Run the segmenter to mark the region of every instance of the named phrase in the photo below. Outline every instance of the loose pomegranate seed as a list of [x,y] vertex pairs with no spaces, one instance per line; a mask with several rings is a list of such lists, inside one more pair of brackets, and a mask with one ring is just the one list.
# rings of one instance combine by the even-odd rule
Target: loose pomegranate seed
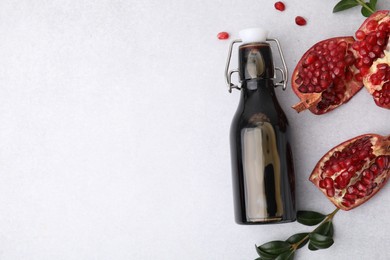
[[285,9],[285,4],[283,2],[279,1],[274,4],[275,9],[279,10],[280,11],[284,11]]
[[221,32],[217,34],[217,38],[220,40],[225,40],[229,38],[229,33],[225,32]]
[[295,23],[300,26],[303,26],[307,24],[307,23],[306,19],[301,16],[297,16],[295,19]]

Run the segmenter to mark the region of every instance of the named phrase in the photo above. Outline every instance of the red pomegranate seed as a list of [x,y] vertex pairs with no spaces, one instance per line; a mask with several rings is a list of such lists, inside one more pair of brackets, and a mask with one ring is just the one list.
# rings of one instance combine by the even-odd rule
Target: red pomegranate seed
[[356,200],[357,196],[353,194],[348,194],[348,193],[344,195],[344,198],[349,201],[353,201]]
[[306,19],[301,16],[297,16],[295,19],[295,23],[300,26],[303,26],[307,24],[307,23]]
[[365,39],[366,35],[362,30],[358,30],[355,34],[356,38],[360,41]]
[[335,194],[335,189],[334,188],[330,188],[326,190],[327,194],[329,197],[333,197]]
[[217,34],[217,38],[220,40],[225,40],[229,38],[229,33],[225,32],[221,32]]
[[342,205],[343,205],[348,208],[353,204],[348,200],[344,200],[342,203]]
[[376,163],[379,168],[382,169],[385,167],[386,163],[386,157],[382,156],[380,158],[379,156],[376,160]]
[[324,179],[325,188],[328,189],[329,189],[333,188],[334,184],[332,179],[328,177]]
[[376,29],[378,25],[378,22],[376,20],[372,20],[368,22],[367,25],[367,29],[371,31]]
[[381,70],[384,69],[388,69],[386,68],[390,66],[389,65],[384,63],[379,63],[381,64],[377,64],[377,68]]
[[285,9],[285,4],[283,2],[279,1],[274,4],[275,9],[279,10],[280,11],[284,11]]
[[360,181],[356,183],[356,186],[358,190],[362,191],[366,191],[367,189],[368,188],[364,185],[362,185],[364,184]]

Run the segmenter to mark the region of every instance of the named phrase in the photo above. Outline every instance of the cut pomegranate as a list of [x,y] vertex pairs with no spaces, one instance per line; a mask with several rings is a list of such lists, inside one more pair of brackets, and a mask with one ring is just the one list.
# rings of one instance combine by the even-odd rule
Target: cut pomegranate
[[360,38],[355,44],[355,49],[358,50],[360,55],[361,55],[360,60],[367,59],[367,64],[363,65],[367,68],[365,73],[361,72],[364,85],[369,92],[373,97],[376,104],[381,107],[390,109],[390,40],[389,42],[390,34],[390,18],[389,11],[379,11],[371,16],[370,19],[366,20],[359,29],[356,34],[361,34]]
[[337,207],[344,210],[349,210],[358,206],[370,199],[373,196],[385,185],[390,173],[390,135],[386,137],[374,134],[366,134],[354,138],[340,144],[326,153],[317,164],[311,174],[310,179],[328,198]]
[[315,114],[324,114],[347,102],[365,85],[368,90],[372,94],[377,105],[386,108],[390,108],[390,96],[389,89],[390,73],[388,68],[390,64],[390,45],[389,41],[390,33],[390,20],[389,11],[378,11],[369,17],[355,33],[356,41],[352,36],[344,37],[337,37],[321,41],[309,49],[303,56],[298,63],[292,76],[292,86],[294,91],[301,100],[301,102],[292,107],[299,112],[308,109]]
[[303,26],[307,24],[307,23],[306,19],[301,16],[297,16],[295,19],[295,23],[300,26]]
[[285,9],[285,4],[283,2],[279,1],[274,4],[275,9],[279,10],[280,11],[284,11]]
[[302,101],[293,107],[299,112],[307,108],[315,114],[322,114],[332,110],[342,104],[346,102],[357,92],[363,87],[363,84],[353,76],[358,72],[355,66],[355,52],[351,47],[354,42],[353,37],[337,37],[322,41],[316,44],[305,53],[299,62],[292,76],[292,81],[293,89],[296,94]]
[[217,34],[217,38],[220,40],[224,40],[228,39],[230,35],[228,34],[230,33],[225,32],[221,32]]

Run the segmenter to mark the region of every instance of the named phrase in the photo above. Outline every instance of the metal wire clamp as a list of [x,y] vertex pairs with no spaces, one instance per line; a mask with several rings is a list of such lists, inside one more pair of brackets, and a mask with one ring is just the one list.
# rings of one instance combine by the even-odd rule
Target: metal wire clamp
[[[280,44],[278,40],[273,38],[267,38],[266,41],[273,42],[276,44],[280,57],[282,62],[283,68],[275,67],[275,75],[278,70],[281,74],[282,81],[275,83],[275,87],[282,86],[282,90],[286,90],[287,85],[288,81],[288,70]],[[241,90],[241,88],[237,85],[232,83],[231,77],[233,73],[238,73],[239,69],[229,70],[233,46],[234,44],[242,42],[241,38],[236,40],[232,41],[230,45],[229,44],[229,48],[225,69],[225,75],[226,81],[228,88],[229,93],[231,93],[233,88],[236,89]],[[271,79],[276,80],[276,77]]]

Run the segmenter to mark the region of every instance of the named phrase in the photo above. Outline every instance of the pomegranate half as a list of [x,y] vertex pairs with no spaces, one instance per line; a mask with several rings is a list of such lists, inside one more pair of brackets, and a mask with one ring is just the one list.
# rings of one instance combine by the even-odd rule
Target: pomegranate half
[[390,45],[389,41],[390,33],[390,19],[389,10],[375,12],[363,23],[355,34],[356,40],[351,36],[330,38],[317,43],[308,50],[299,61],[292,75],[292,88],[301,101],[292,107],[298,112],[308,109],[315,114],[324,114],[347,102],[365,85],[368,90],[372,94],[377,105],[386,108],[390,108],[390,67]]
[[385,185],[390,173],[390,136],[382,136],[375,134],[366,134],[351,139],[340,144],[333,148],[324,155],[315,167],[309,179],[321,190],[334,205],[343,210],[349,210],[358,206],[370,199],[373,196]]
[[[390,18],[389,11],[379,11],[366,20],[355,34],[357,39],[357,40],[353,48],[359,52],[360,56],[358,65],[364,64],[360,69],[363,79],[363,83],[366,88],[373,97],[376,104],[381,107],[390,109],[390,40]],[[364,63],[369,61],[369,63],[365,65]]]

